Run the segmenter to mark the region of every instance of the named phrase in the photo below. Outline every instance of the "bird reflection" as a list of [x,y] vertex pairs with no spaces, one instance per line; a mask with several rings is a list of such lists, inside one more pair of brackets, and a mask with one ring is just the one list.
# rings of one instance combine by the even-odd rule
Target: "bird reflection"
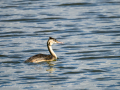
[[[57,65],[52,62],[43,62],[38,64],[40,65],[38,66],[34,65],[36,66],[34,66],[36,70],[43,71],[44,70],[50,72],[48,73],[52,73],[57,69],[53,67],[55,66],[53,65]],[[46,66],[47,66],[47,67],[46,68]]]
[[48,71],[50,73],[54,72],[56,69],[52,67],[50,67],[50,69],[45,70]]

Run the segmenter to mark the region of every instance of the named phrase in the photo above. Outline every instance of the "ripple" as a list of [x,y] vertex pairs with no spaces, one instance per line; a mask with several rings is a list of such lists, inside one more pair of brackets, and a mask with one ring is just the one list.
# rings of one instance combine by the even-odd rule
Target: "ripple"
[[[119,74],[120,64],[119,66],[120,54],[120,33],[119,28],[120,30],[119,20],[120,16],[119,7],[120,1],[111,0],[109,1],[104,0],[100,1],[84,1],[78,0],[74,1],[70,0],[69,1],[65,0],[51,0],[53,1],[47,0],[20,0],[8,1],[2,0],[0,4],[0,12],[1,10],[0,21],[1,25],[0,30],[0,60],[1,58],[0,67],[0,90],[14,89],[18,90],[19,89],[32,89],[36,90],[38,89],[55,90],[59,89],[60,90],[84,90],[91,89],[89,90],[99,89],[103,89],[101,90],[108,89],[119,90],[120,83],[119,80],[120,79]],[[22,62],[29,56],[31,56],[39,52],[49,53],[47,52],[45,43],[49,36],[57,38],[64,42],[63,46],[56,45],[54,46],[56,54],[60,57],[58,60],[51,62],[43,62],[38,64],[28,63],[29,64]],[[37,48],[42,47],[42,50]]]
[[106,34],[111,33],[120,33],[120,31],[116,30],[118,31],[112,30],[114,31],[105,31],[99,30],[101,31],[92,31],[92,33],[97,34],[104,34],[108,33]]
[[20,21],[29,22],[39,22],[40,20],[36,18],[32,18],[34,19],[30,18],[26,19],[25,17],[25,19],[21,18],[19,19],[13,19],[5,20],[1,20],[1,22],[22,22]]
[[1,58],[3,58],[7,57],[7,55],[0,55]]
[[18,61],[5,61],[1,63],[7,63],[10,64],[8,63],[17,64],[21,62]]
[[26,32],[24,31],[11,31],[9,32],[1,32],[0,34],[2,35],[0,36],[1,38],[4,37],[15,37],[24,36]]
[[85,71],[75,71],[73,72],[66,72],[62,74],[76,74],[85,73]]
[[96,18],[108,18],[109,19],[120,18],[120,16],[108,16],[100,15]]
[[82,57],[74,59],[75,60],[90,60],[103,59],[117,59],[120,60],[117,58],[120,58],[120,56],[97,56],[91,57],[85,56],[87,57]]
[[57,68],[61,69],[75,69],[77,67],[65,67],[60,66],[60,67]]
[[22,34],[26,32],[24,31],[13,31],[9,32],[1,32],[0,34]]
[[96,4],[90,3],[63,3],[65,4],[56,5],[59,6],[94,6]]
[[23,79],[21,80],[25,80],[34,79],[39,79],[37,77],[33,76],[28,76],[24,77],[18,77]]
[[103,78],[99,78],[93,79],[96,81],[108,81],[113,79],[110,77],[101,77]]

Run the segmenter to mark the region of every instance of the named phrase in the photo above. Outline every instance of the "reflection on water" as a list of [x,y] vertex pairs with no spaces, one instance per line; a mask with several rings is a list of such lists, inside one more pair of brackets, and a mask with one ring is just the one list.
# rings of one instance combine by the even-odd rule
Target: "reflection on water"
[[[45,1],[37,0],[31,1],[33,0],[1,0],[0,3],[0,64],[0,90],[6,90],[10,89],[11,90],[15,89],[16,90],[20,89],[37,90],[41,89],[50,90],[57,90],[55,89],[64,90],[76,90],[80,89],[89,90],[119,90],[120,82],[120,70],[119,72],[120,66],[120,4],[119,0],[112,0],[108,1],[104,0],[97,1],[99,0],[84,1],[86,0],[77,0],[71,1],[63,0],[59,1],[53,0],[52,1],[46,0]],[[38,53],[49,54],[46,44],[47,41],[50,36],[60,40],[65,43],[62,45],[53,45],[53,48],[59,59],[55,61],[51,62],[42,62],[37,64],[31,63],[23,63],[26,59]]]
[[56,70],[55,69],[55,68],[51,67],[52,68],[45,70],[48,71],[51,73]]
[[[40,70],[45,70],[49,72],[50,73],[52,73],[57,69],[53,67],[55,66],[53,65],[57,65],[52,62],[42,62],[40,63],[35,64],[34,69],[37,70],[42,71]],[[47,66],[45,67],[42,66]],[[36,67],[36,65],[37,65],[37,66]]]

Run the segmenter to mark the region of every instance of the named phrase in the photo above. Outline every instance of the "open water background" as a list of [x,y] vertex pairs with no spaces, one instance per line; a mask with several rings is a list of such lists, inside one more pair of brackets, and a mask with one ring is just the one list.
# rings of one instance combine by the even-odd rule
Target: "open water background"
[[[0,0],[0,90],[120,90],[120,0]],[[31,56],[40,53],[49,54],[46,45],[47,40],[50,36],[55,38],[65,43],[61,45],[53,45],[54,50],[59,58],[57,61],[49,62],[44,62],[37,64],[28,64],[23,62]]]

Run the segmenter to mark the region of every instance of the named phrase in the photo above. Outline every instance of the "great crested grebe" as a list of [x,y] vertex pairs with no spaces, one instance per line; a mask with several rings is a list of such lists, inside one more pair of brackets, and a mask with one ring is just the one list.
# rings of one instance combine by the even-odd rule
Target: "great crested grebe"
[[50,36],[47,42],[47,46],[50,53],[50,55],[40,54],[35,55],[27,59],[25,62],[28,62],[37,63],[45,61],[52,61],[58,58],[57,57],[57,56],[54,52],[52,48],[52,45],[56,43],[62,43],[64,42],[60,42],[55,39],[51,37]]

